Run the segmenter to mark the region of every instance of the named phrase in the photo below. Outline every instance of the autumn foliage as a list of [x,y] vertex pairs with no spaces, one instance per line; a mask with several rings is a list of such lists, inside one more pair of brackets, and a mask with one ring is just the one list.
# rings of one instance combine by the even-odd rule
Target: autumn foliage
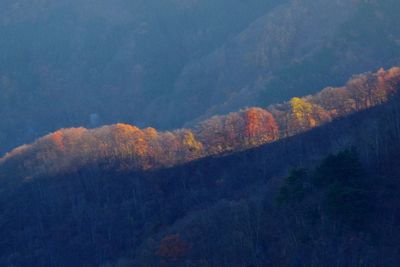
[[140,129],[134,126],[125,124],[117,124],[89,130],[84,128],[63,129],[39,139],[35,143],[15,149],[0,160],[0,164],[12,163],[17,165],[16,170],[30,177],[45,173],[55,173],[61,171],[72,171],[87,164],[100,165],[104,168],[110,168],[122,170],[143,170],[171,166],[211,155],[222,154],[247,149],[300,133],[342,116],[378,105],[387,101],[396,92],[400,82],[400,68],[393,68],[386,71],[382,69],[375,73],[368,73],[355,76],[343,87],[335,88],[329,87],[314,95],[300,98],[296,96],[287,102],[270,106],[266,108],[251,108],[228,114],[224,116],[216,116],[202,122],[191,129],[182,129],[170,132],[160,132],[153,128]]
[[278,126],[270,112],[260,108],[252,108],[238,112],[229,114],[225,116],[216,116],[199,124],[195,131],[197,135],[206,148],[208,154],[226,153],[227,152],[240,150],[270,142],[278,139]]
[[246,123],[244,132],[245,136],[245,144],[248,146],[252,146],[274,141],[278,139],[279,135],[279,128],[272,114],[265,110],[258,108],[253,108],[245,111],[244,114]]
[[396,93],[400,82],[400,68],[396,67],[386,71],[382,69],[375,73],[368,73],[362,74],[352,77],[344,87],[339,87],[335,88],[331,87],[326,88],[314,95],[301,98],[295,97],[285,103],[270,106],[267,109],[271,111],[281,128],[281,137],[290,136],[307,130],[337,118],[381,104],[389,100],[392,95]]

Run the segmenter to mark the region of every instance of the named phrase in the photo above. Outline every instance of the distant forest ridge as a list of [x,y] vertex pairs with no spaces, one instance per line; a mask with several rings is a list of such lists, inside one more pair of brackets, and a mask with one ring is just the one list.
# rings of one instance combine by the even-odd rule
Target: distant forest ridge
[[342,87],[328,87],[316,94],[303,97],[295,97],[286,102],[269,106],[265,108],[249,108],[221,116],[215,116],[198,124],[190,129],[179,129],[174,131],[160,132],[153,128],[140,129],[132,125],[124,124],[115,124],[94,129],[78,128],[62,129],[41,138],[32,144],[19,147],[8,153],[0,160],[0,168],[5,168],[26,179],[33,178],[40,175],[50,175],[62,172],[73,172],[84,166],[91,165],[100,166],[105,169],[114,168],[122,171],[137,170],[145,170],[173,166],[208,156],[225,154],[252,148],[303,132],[341,117],[385,103],[396,93],[400,84],[400,67],[394,67],[388,70],[381,69],[374,73],[366,73],[354,76]]

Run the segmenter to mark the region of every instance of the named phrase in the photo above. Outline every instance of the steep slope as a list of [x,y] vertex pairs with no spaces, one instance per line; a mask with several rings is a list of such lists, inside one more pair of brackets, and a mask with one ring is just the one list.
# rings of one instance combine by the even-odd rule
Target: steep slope
[[251,148],[292,136],[329,122],[333,119],[376,106],[386,102],[397,92],[400,82],[400,68],[393,68],[386,71],[382,69],[375,73],[368,73],[355,76],[343,87],[333,88],[326,88],[317,94],[301,98],[295,97],[288,102],[269,106],[265,109],[259,108],[252,108],[229,114],[225,116],[216,116],[200,123],[192,129],[182,129],[171,132],[159,132],[153,128],[141,129],[131,125],[119,124],[88,130],[84,128],[63,129],[39,139],[35,143],[17,148],[0,159],[0,170],[8,170],[2,173],[14,173],[10,178],[0,174],[5,180],[14,181],[21,179],[31,179],[41,175],[48,175],[66,171],[72,172],[86,165],[98,165],[102,169],[118,169],[122,171],[133,170],[143,170],[174,166],[180,164],[207,156],[224,154]]
[[395,0],[378,1],[348,0],[333,1],[323,0],[278,1],[252,0],[163,1],[120,0],[111,2],[86,0],[60,1],[1,1],[0,78],[0,154],[22,143],[28,143],[48,132],[65,127],[91,127],[121,122],[145,127],[150,125],[162,129],[181,128],[185,123],[189,125],[216,114],[223,114],[248,106],[257,106],[284,101],[295,95],[306,95],[328,85],[342,85],[351,74],[399,64],[399,2]]
[[[185,97],[186,101],[181,103],[178,117],[174,115],[170,120],[178,124],[198,118],[202,118],[218,113],[223,113],[242,107],[283,101],[295,95],[309,94],[327,85],[338,85],[344,83],[349,75],[367,71],[381,66],[386,67],[399,64],[400,56],[399,52],[400,26],[396,15],[400,10],[400,3],[394,0],[384,1],[358,1],[346,0],[336,1],[320,0],[316,1],[303,0],[299,1],[291,1],[260,18],[232,40],[210,54],[186,65],[175,85],[175,92],[157,103],[162,107],[165,102],[175,109],[177,104],[174,99]],[[209,101],[200,101],[205,98]]]
[[[73,173],[27,180],[5,191],[4,185],[0,194],[0,229],[2,238],[0,242],[0,263],[6,266],[96,266],[108,263],[112,266],[241,266],[245,265],[264,266],[289,266],[293,264],[325,266],[361,262],[360,266],[395,266],[398,261],[398,253],[400,231],[397,219],[399,215],[398,184],[400,136],[400,103],[397,96],[391,102],[347,117],[305,133],[254,149],[223,157],[211,157],[173,168],[142,172],[105,171],[97,166],[87,166]],[[297,212],[276,206],[274,199],[283,176],[290,167],[313,167],[330,153],[336,153],[352,146],[358,149],[362,166],[373,182],[369,188],[378,198],[379,212],[375,212],[371,218],[370,230],[349,230],[339,221],[323,217],[310,224],[301,217],[307,210],[307,206],[294,207]],[[359,163],[351,156],[347,162],[357,169]],[[318,201],[321,197],[315,196],[310,201]]]
[[146,0],[130,0],[104,1],[81,0],[33,1],[19,0],[21,1],[1,1],[0,6],[0,96],[0,152],[25,142],[31,142],[34,138],[59,128],[77,126],[87,126],[91,127],[119,122],[147,124],[151,121],[144,118],[145,109],[154,98],[169,93],[183,65],[187,62],[210,52],[244,29],[255,19],[283,1],[269,0],[252,0],[244,2],[240,0],[186,1],[170,0],[164,1]]

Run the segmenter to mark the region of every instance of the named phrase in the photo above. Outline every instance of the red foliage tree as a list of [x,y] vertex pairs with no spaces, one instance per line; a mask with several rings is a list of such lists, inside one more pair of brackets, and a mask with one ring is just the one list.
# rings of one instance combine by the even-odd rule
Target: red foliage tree
[[55,146],[55,147],[61,151],[64,151],[65,148],[63,138],[64,140],[64,135],[62,131],[57,131],[49,136],[49,141],[51,141]]
[[245,143],[250,146],[258,145],[277,140],[279,136],[279,128],[272,114],[264,109],[258,108],[247,109],[243,114],[245,119],[245,126],[244,133],[246,138]]

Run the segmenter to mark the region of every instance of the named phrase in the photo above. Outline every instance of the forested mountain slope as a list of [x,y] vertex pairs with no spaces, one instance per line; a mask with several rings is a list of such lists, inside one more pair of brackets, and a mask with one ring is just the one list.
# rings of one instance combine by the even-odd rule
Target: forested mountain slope
[[[272,103],[281,101],[296,95],[311,94],[323,86],[343,84],[350,74],[364,72],[381,66],[386,67],[399,64],[400,26],[395,14],[400,11],[400,4],[397,0],[379,1],[348,1],[344,0],[330,1],[301,0],[289,2],[260,18],[232,40],[210,54],[185,66],[175,86],[175,94],[169,94],[171,105],[176,106],[174,99],[183,95],[189,100],[181,104],[183,120],[189,120],[194,117],[202,117],[244,106],[257,106],[263,103]],[[210,99],[205,104],[202,98]]]
[[[85,166],[76,171],[55,176],[42,175],[39,179],[29,179],[6,186],[3,177],[0,194],[0,264],[6,266],[228,266],[395,266],[399,262],[400,218],[399,204],[400,114],[399,99],[397,95],[388,103],[339,119],[310,131],[253,149],[223,157],[210,157],[172,168],[147,171],[122,172],[116,169],[106,171],[97,164]],[[284,180],[288,170],[293,167],[302,168],[294,171]]]
[[301,98],[295,97],[289,101],[264,108],[250,108],[223,116],[216,116],[202,122],[191,129],[181,129],[170,132],[160,132],[152,128],[140,129],[132,125],[120,124],[112,125],[90,130],[83,128],[62,129],[37,140],[35,143],[17,148],[0,159],[0,178],[9,172],[14,175],[2,178],[12,181],[35,178],[44,174],[49,175],[67,171],[72,172],[86,165],[98,165],[102,170],[113,169],[118,169],[122,171],[135,170],[146,170],[173,166],[208,156],[224,154],[247,149],[276,141],[311,129],[341,117],[387,102],[393,95],[397,93],[400,82],[400,68],[395,67],[386,71],[382,69],[375,73],[367,73],[355,76],[347,82],[346,86],[334,88],[326,88],[319,93]]
[[225,267],[302,266],[347,267],[398,267],[400,259],[400,66],[400,45],[400,0],[19,0],[1,0],[0,6],[0,266],[87,267],[160,266],[164,267],[211,266]]
[[[51,0],[31,1],[27,0],[11,1],[5,0],[0,2],[0,153],[23,142],[31,142],[34,138],[63,127],[82,126],[91,127],[119,122],[149,125],[151,120],[145,117],[147,108],[154,99],[170,92],[175,80],[185,63],[210,52],[243,30],[255,19],[284,1],[270,0],[251,0],[244,2],[240,0],[185,1],[175,0],[117,0],[112,2],[104,0]],[[157,126],[160,121],[152,122]]]
[[259,106],[284,101],[294,96],[313,93],[327,85],[342,85],[351,74],[399,64],[399,21],[400,3],[396,0],[375,1],[353,0],[296,0],[286,1],[266,0],[236,1],[229,0],[185,1],[134,1],[120,0],[111,2],[82,0],[64,1],[20,1],[1,2],[0,43],[0,154],[22,143],[28,143],[42,135],[60,128],[79,126],[92,127],[119,122],[138,125],[142,127],[152,126],[162,129],[180,128],[187,122],[188,126],[216,114],[223,114],[248,106]]

